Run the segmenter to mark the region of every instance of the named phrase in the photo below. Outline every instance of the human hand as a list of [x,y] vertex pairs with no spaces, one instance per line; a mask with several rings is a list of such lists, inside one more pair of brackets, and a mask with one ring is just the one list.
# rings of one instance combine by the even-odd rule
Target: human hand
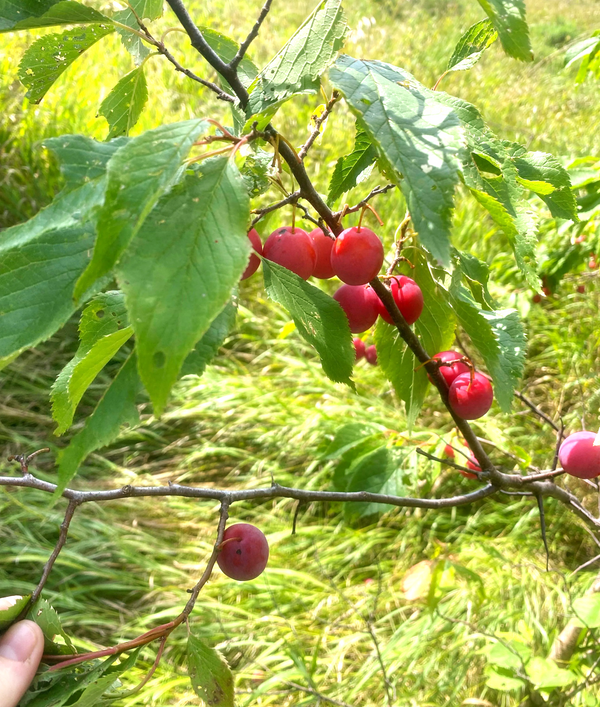
[[[44,641],[41,629],[33,621],[20,621],[10,627],[0,640],[0,707],[15,707],[31,683],[40,662],[43,651]],[[17,596],[0,598],[0,610],[6,610],[15,604],[21,597]]]

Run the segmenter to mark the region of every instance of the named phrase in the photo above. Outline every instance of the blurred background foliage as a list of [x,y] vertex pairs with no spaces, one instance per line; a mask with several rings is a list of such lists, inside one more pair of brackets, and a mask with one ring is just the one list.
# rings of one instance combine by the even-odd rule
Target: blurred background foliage
[[[233,508],[232,519],[257,523],[268,536],[273,555],[266,573],[243,586],[217,573],[201,596],[192,619],[196,632],[223,652],[236,672],[239,705],[343,704],[356,705],[526,705],[527,690],[488,687],[487,651],[500,640],[524,643],[533,655],[545,657],[572,612],[570,603],[592,584],[598,565],[573,572],[597,553],[596,545],[575,518],[551,500],[545,502],[551,570],[546,572],[536,500],[505,496],[469,507],[437,512],[398,509],[360,520],[338,505],[297,505],[287,499]],[[161,421],[144,406],[142,425],[87,461],[76,484],[100,487],[175,481],[192,484],[252,487],[276,482],[310,488],[331,488],[339,462],[330,443],[343,424],[363,422],[390,447],[413,451],[417,445],[438,453],[446,440],[460,445],[437,399],[432,393],[412,437],[407,434],[403,413],[378,369],[359,362],[356,368],[356,393],[325,380],[314,354],[295,333],[285,311],[267,300],[259,274],[243,285],[237,327],[203,377],[183,379]],[[107,646],[132,637],[175,616],[210,554],[218,510],[212,503],[180,499],[136,500],[81,508],[46,592],[79,647]],[[568,430],[599,428],[599,286],[588,259],[597,251],[598,220],[593,217],[577,228],[552,220],[541,202],[530,202],[540,219],[540,263],[550,294],[537,304],[508,259],[506,239],[478,206],[458,190],[453,242],[490,264],[494,295],[503,305],[518,307],[530,337],[523,391],[550,416],[563,419]],[[582,157],[599,157],[600,91],[593,76],[575,86],[577,65],[564,70],[565,50],[600,26],[600,3],[596,0],[528,0],[527,8],[536,60],[530,65],[507,59],[496,43],[472,71],[446,76],[440,88],[474,103],[498,136],[562,157],[567,165]],[[49,202],[62,186],[57,166],[39,144],[45,137],[74,132],[105,139],[108,128],[97,107],[116,81],[133,66],[115,34],[91,49],[61,79],[39,106],[28,105],[16,76],[18,61],[32,36],[22,33],[0,38],[0,229],[24,221]],[[352,30],[345,52],[402,66],[428,86],[442,73],[458,37],[483,14],[473,0],[357,0],[345,7]],[[0,374],[0,445],[2,456],[50,445],[52,452],[38,463],[41,477],[53,479],[53,454],[67,442],[54,436],[48,396],[51,383],[77,347],[75,319],[48,342],[26,353]],[[34,584],[56,538],[63,511],[33,491],[0,489],[0,593],[26,593]],[[554,454],[554,433],[516,399],[512,415],[494,411],[474,425],[504,469],[548,468]],[[227,109],[201,87],[177,75],[159,56],[147,62],[151,98],[135,132],[196,115],[228,120]],[[159,670],[143,690],[123,704],[170,705],[195,703],[184,667],[184,631],[171,638]],[[336,159],[353,147],[353,118],[339,105],[306,162],[319,191],[325,192]],[[473,489],[476,483],[411,454],[405,457],[403,483],[408,494],[448,496]],[[188,1],[195,19],[239,40],[245,36],[262,3],[230,0]],[[313,7],[311,2],[296,0],[274,7],[250,53],[263,66]],[[278,114],[277,126],[296,146],[304,142],[319,96],[305,96],[288,103]],[[385,222],[381,234],[389,244],[405,210],[395,191],[374,204]],[[114,361],[96,380],[77,411],[80,428],[119,363]],[[169,33],[169,42],[185,65],[210,78],[183,34]],[[571,478],[564,482],[594,510],[598,508],[598,488]],[[584,668],[598,656],[594,631],[584,637],[575,657]],[[600,705],[600,693],[591,687],[576,694],[568,704]],[[357,201],[382,179],[374,175],[351,194]],[[291,216],[280,211],[260,230],[264,235]],[[166,30],[176,22],[168,13],[158,25]],[[147,650],[138,674],[154,660]],[[291,534],[294,512],[299,511],[296,534]],[[0,474],[10,469],[0,460]]]

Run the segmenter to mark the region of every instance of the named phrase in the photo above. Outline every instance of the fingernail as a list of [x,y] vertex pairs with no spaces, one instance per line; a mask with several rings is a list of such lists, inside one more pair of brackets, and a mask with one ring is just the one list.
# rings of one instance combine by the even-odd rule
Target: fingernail
[[16,662],[25,662],[31,655],[37,643],[38,638],[34,631],[32,622],[28,621],[22,621],[12,626],[0,640],[0,656]]
[[23,597],[16,595],[18,596],[11,596],[0,598],[0,611],[8,609],[15,605]]

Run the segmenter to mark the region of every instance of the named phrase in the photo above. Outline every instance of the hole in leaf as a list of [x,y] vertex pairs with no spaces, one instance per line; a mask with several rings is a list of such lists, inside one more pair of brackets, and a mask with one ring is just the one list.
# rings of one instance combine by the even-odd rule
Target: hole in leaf
[[101,319],[104,317],[105,313],[105,311],[101,309],[102,310],[98,310],[96,313],[97,318]]

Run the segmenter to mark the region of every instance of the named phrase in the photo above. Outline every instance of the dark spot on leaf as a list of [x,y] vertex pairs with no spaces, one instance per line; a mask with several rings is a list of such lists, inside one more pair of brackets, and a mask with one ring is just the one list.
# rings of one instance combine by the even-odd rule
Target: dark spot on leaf
[[159,369],[164,367],[166,360],[165,352],[160,351],[156,351],[153,356],[153,362],[155,367]]
[[97,318],[101,319],[103,318],[105,314],[104,310],[100,309],[102,310],[98,310],[96,313]]

